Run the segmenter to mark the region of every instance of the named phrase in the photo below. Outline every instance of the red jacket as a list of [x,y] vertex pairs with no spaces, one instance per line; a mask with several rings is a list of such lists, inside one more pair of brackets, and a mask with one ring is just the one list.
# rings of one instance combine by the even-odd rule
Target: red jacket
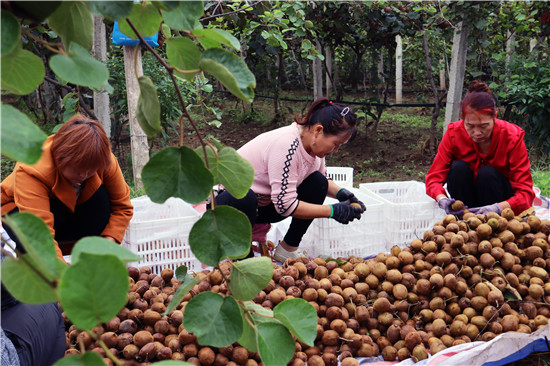
[[[120,243],[124,236],[127,227],[133,215],[133,207],[130,200],[130,190],[125,181],[115,156],[111,153],[111,163],[110,168],[104,171],[99,171],[87,180],[77,200],[74,189],[68,180],[61,175],[55,164],[51,153],[52,135],[43,143],[41,159],[33,165],[17,163],[13,172],[1,182],[1,214],[3,215],[18,207],[21,212],[31,212],[44,220],[54,237],[54,217],[50,210],[50,198],[55,196],[74,213],[75,206],[86,202],[97,190],[103,184],[110,195],[111,211],[109,222],[101,234],[103,236],[111,236]],[[55,242],[58,257],[63,258],[62,254],[57,242]]]
[[440,194],[446,194],[443,186],[446,181],[450,167],[453,161],[462,160],[468,163],[475,179],[480,168],[484,166],[492,166],[504,176],[508,178],[515,193],[512,197],[507,200],[516,215],[531,207],[535,195],[533,191],[533,184],[527,150],[524,141],[524,131],[518,126],[503,120],[496,119],[492,135],[489,151],[487,155],[483,154],[479,149],[477,144],[471,139],[466,131],[462,120],[450,123],[439,146],[435,159],[426,176],[426,193],[434,199]]

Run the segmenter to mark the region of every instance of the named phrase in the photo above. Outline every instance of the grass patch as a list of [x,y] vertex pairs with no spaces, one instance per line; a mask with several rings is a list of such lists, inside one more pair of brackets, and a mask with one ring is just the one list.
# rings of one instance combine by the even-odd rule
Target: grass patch
[[541,196],[542,195],[546,197],[550,197],[550,171],[533,171],[532,174],[534,185],[539,188],[540,188],[541,192]]

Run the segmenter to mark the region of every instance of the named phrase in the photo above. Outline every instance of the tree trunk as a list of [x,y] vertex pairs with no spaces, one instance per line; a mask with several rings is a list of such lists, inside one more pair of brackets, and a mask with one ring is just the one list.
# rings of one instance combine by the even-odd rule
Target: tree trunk
[[446,130],[449,123],[459,119],[459,111],[463,87],[466,62],[469,25],[465,17],[465,20],[459,23],[455,29],[454,34],[452,50],[452,55],[449,79],[449,85],[446,105],[446,109],[444,127],[444,131]]
[[140,45],[136,46],[123,46],[127,95],[129,120],[133,176],[134,180],[134,186],[137,190],[143,188],[141,176],[142,170],[149,159],[149,147],[147,137],[139,125],[136,117],[137,106],[140,90],[137,78],[143,75]]
[[273,120],[277,122],[280,118],[280,112],[279,93],[281,86],[281,80],[283,76],[283,60],[282,53],[283,51],[281,47],[277,55],[276,65],[278,70],[276,80],[274,98],[274,116]]
[[[95,115],[104,128],[108,138],[111,138],[111,126],[109,102],[109,94],[104,90],[100,92],[93,91],[93,109]],[[101,16],[94,16],[94,31],[93,56],[105,64],[107,60],[106,53],[106,38],[105,25]]]
[[510,65],[512,55],[515,51],[515,33],[511,33],[510,31],[507,31],[506,53],[505,66],[506,64],[506,72],[509,73],[509,63]]
[[403,79],[402,72],[403,72],[402,67],[403,56],[402,47],[402,39],[400,35],[396,35],[396,50],[395,54],[396,64],[395,70],[396,70],[395,76],[396,75],[395,85],[396,91],[396,97],[395,104],[402,104]]
[[333,72],[332,74],[333,66],[332,68],[333,59],[332,50],[330,46],[325,47],[325,54],[326,76],[326,93],[325,93],[327,98],[330,98],[331,94],[331,90],[333,85],[332,81],[333,77]]
[[[314,78],[313,89],[314,87],[313,94],[314,100],[315,100],[323,96],[323,73],[322,62],[317,56],[313,61],[313,80]],[[322,49],[320,43],[316,39],[315,43],[315,47],[319,54],[322,54]]]

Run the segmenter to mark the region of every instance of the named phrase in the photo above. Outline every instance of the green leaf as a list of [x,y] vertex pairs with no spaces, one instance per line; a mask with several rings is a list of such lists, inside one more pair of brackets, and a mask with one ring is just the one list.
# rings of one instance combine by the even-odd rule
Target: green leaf
[[140,93],[137,106],[137,119],[140,126],[147,135],[149,137],[153,137],[162,130],[160,118],[161,110],[156,88],[151,79],[147,76],[140,76],[138,80],[140,88]]
[[190,31],[194,29],[195,23],[204,13],[203,1],[180,1],[178,7],[170,11],[162,11],[164,22],[173,29],[178,30],[188,30]]
[[265,257],[254,257],[233,263],[231,270],[231,280],[229,285],[231,293],[240,301],[252,300],[263,288],[265,288],[271,279],[273,274],[273,267],[271,258]]
[[58,300],[56,293],[51,285],[44,281],[44,278],[39,276],[32,267],[25,263],[22,259],[27,259],[30,257],[26,254],[18,258],[17,261],[12,258],[5,258],[2,263],[1,270],[2,282],[10,293],[18,300],[30,304],[38,304],[50,302],[54,302]]
[[68,55],[55,55],[50,58],[49,64],[53,71],[62,79],[74,84],[96,88],[101,88],[104,83],[109,78],[109,72],[107,68],[103,63],[96,59],[85,49],[76,43],[72,43]]
[[24,114],[12,106],[1,104],[1,112],[2,120],[0,125],[1,133],[1,153],[15,160],[28,164],[34,164],[40,159],[42,152],[41,148],[47,136],[41,129],[37,126]]
[[187,266],[183,265],[177,267],[175,273],[175,277],[180,281],[184,281],[186,277],[188,270]]
[[221,261],[227,257],[233,259],[238,258],[242,258],[247,255],[250,249],[251,229],[250,223],[246,215],[240,211],[230,206],[223,206],[218,206],[213,210],[207,210],[199,220],[195,223],[190,232],[189,237],[189,241],[192,252],[203,263],[211,266],[215,266]]
[[[254,180],[254,169],[248,160],[239,155],[236,150],[230,147],[223,147],[218,153],[218,157],[217,164],[210,164],[210,168],[216,180],[215,181],[220,183],[228,190],[230,194],[237,198],[243,198],[248,192]],[[211,162],[210,157],[208,162]]]
[[145,189],[150,198],[154,202],[161,203],[170,197],[178,197],[189,203],[195,204],[203,202],[210,194],[213,184],[213,176],[196,153],[185,145],[179,148],[173,147],[165,148],[153,156],[144,167],[142,171],[142,178]]
[[184,328],[188,331],[193,333],[197,336],[199,344],[203,345],[205,344],[217,347],[224,347],[238,340],[242,332],[242,313],[236,300],[231,296],[223,296],[213,292],[202,292],[192,298],[186,306],[183,320]]
[[75,245],[71,253],[71,263],[76,263],[79,259],[81,253],[90,253],[102,255],[105,254],[110,254],[115,256],[123,262],[139,261],[141,258],[127,249],[111,241],[101,237],[90,236],[79,240]]
[[48,24],[62,39],[66,50],[70,49],[72,43],[76,43],[87,50],[91,49],[93,42],[93,35],[94,27],[93,16],[87,4],[82,1],[64,1],[48,19]]
[[277,319],[291,331],[294,336],[307,345],[312,346],[317,335],[317,312],[313,306],[305,300],[300,298],[296,298],[286,300],[276,305],[273,311],[274,317]]
[[[201,56],[201,52],[199,48],[191,39],[184,37],[174,37],[166,40],[166,53],[170,65],[182,70],[198,70],[199,66],[198,64]],[[194,73],[187,74],[183,74],[176,71],[176,73],[185,79],[191,81],[195,75]]]
[[267,365],[286,365],[293,357],[295,349],[295,343],[289,331],[283,325],[272,322],[259,323],[257,327],[257,341],[259,353],[263,363]]
[[240,43],[237,38],[230,33],[221,29],[214,28],[212,29],[195,29],[192,34],[196,35],[198,40],[203,46],[206,49],[214,47],[220,47],[221,44],[226,46],[232,48],[237,51],[240,51]]
[[19,24],[16,18],[10,13],[6,11],[2,11],[1,14],[1,34],[0,32],[1,40],[0,44],[1,48],[1,56],[7,55],[15,51],[20,45],[20,39],[21,41],[20,32],[21,32]]
[[280,323],[278,320],[274,319],[272,310],[265,308],[260,305],[250,301],[243,302],[245,308],[245,312],[243,316],[243,331],[241,336],[238,341],[242,346],[253,352],[258,352],[257,344],[256,329],[257,324],[264,322],[271,322]]
[[132,8],[133,3],[129,1],[89,1],[87,3],[94,14],[103,16],[109,19],[116,20],[120,22],[130,15]]
[[70,266],[65,272],[58,286],[61,305],[67,316],[75,326],[81,329],[91,329],[99,323],[106,322],[113,318],[126,303],[129,283],[127,269],[123,262],[113,255],[101,255],[82,252],[78,261]]
[[194,285],[199,283],[201,279],[199,276],[194,277],[188,273],[184,279],[182,284],[178,287],[165,311],[164,315],[169,313],[176,309],[187,293],[192,289]]
[[[162,19],[156,7],[150,4],[143,2],[139,3],[134,3],[129,17],[128,17],[141,36],[146,37],[152,36],[158,32]],[[119,24],[119,30],[124,34],[133,39],[139,39],[130,26],[127,21],[121,21]]]
[[212,48],[205,51],[202,55],[199,64],[201,69],[211,74],[215,77],[236,96],[251,103],[254,97],[254,88],[256,84],[255,78],[248,68],[245,62],[239,57],[232,53],[220,48]]
[[50,231],[45,222],[37,216],[28,212],[21,212],[11,215],[6,215],[4,219],[6,223],[13,231],[22,244],[29,258],[31,258],[36,269],[44,275],[49,280],[57,280],[60,276],[57,264],[58,260],[55,248],[55,244]]
[[84,354],[72,355],[60,359],[53,365],[56,366],[106,366],[101,356],[97,352],[91,351],[86,351]]
[[38,56],[27,50],[20,49],[7,55],[1,57],[1,88],[18,95],[25,95],[34,91],[40,84],[43,80],[45,75],[45,68],[43,62]]

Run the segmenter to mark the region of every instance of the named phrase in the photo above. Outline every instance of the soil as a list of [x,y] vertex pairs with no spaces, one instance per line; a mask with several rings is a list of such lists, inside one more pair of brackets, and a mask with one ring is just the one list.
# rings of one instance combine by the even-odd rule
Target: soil
[[[391,113],[398,113],[411,115],[426,114],[431,113],[425,108],[393,108],[386,112],[390,117],[381,122],[375,132],[370,125],[367,129],[364,124],[359,126],[359,132],[354,139],[341,147],[339,151],[328,157],[326,161],[327,166],[348,167],[354,167],[354,185],[367,182],[400,181],[414,180],[423,182],[426,174],[433,160],[434,154],[426,150],[425,145],[429,137],[429,128],[407,127],[403,123],[391,120]],[[220,105],[220,109],[227,108],[241,112],[241,121],[237,122],[235,117],[222,120],[222,126],[218,128],[204,123],[199,125],[199,130],[202,136],[213,136],[223,144],[237,149],[245,143],[261,133],[289,124],[293,120],[294,116],[299,115],[304,107],[304,103],[285,102],[284,107],[285,113],[279,121],[272,121],[262,122],[252,119],[243,122],[242,114],[247,112],[249,107],[242,107],[239,102]],[[266,116],[274,115],[271,101],[260,101],[253,104],[257,113]],[[196,135],[189,131],[184,138],[184,145],[195,148],[199,145]],[[178,139],[175,135],[171,137],[169,145],[176,146]],[[162,148],[161,144],[155,143],[153,149],[157,150]],[[130,159],[123,159],[128,163]],[[186,130],[191,131],[187,125]]]

